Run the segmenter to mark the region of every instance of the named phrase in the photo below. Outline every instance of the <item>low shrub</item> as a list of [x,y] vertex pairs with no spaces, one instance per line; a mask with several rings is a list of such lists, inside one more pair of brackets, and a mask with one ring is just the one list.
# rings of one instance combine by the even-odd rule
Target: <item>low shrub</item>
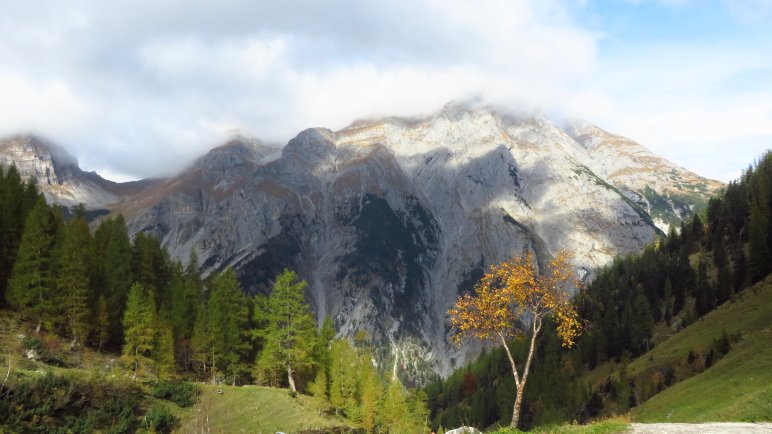
[[148,426],[158,433],[171,433],[179,424],[179,419],[171,413],[165,405],[157,404],[150,408],[145,416]]
[[116,434],[134,431],[140,393],[132,387],[111,383],[96,383],[49,373],[39,377],[16,379],[2,390],[3,398],[0,402],[0,431],[42,433],[88,433],[100,430]]
[[200,393],[199,389],[190,383],[182,382],[159,382],[153,387],[152,394],[155,397],[161,399],[169,400],[181,407],[189,407],[195,404]]

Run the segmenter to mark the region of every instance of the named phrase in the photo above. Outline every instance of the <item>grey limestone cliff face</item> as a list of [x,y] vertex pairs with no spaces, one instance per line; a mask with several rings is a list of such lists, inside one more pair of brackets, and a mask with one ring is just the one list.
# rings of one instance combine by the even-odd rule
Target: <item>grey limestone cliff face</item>
[[[517,119],[490,111],[450,107],[433,116],[416,120],[393,119],[359,122],[338,132],[321,129],[308,129],[289,142],[279,155],[239,142],[216,149],[179,176],[123,202],[115,209],[126,213],[132,231],[150,231],[159,236],[174,256],[185,259],[193,248],[208,271],[234,266],[248,292],[269,292],[273,277],[285,267],[295,268],[309,283],[308,297],[320,320],[331,315],[341,335],[350,336],[360,329],[369,332],[381,349],[380,357],[395,363],[404,379],[416,379],[429,370],[443,374],[469,359],[479,348],[472,346],[457,348],[448,344],[446,313],[459,294],[471,290],[487,265],[532,250],[542,262],[562,248],[575,252],[574,263],[580,277],[618,255],[637,251],[661,232],[647,205],[631,194],[630,179],[611,176],[607,167],[625,152],[610,145],[600,157],[582,141],[592,134],[602,135],[602,130],[589,132],[579,140],[543,117]],[[660,211],[679,220],[687,214],[664,208]]]
[[76,159],[65,150],[54,143],[34,135],[26,134],[0,139],[0,166],[15,165],[22,179],[32,179],[38,186],[48,202],[70,207],[84,204],[87,209],[101,213],[108,212],[107,208],[120,200],[123,196],[141,191],[156,182],[149,180],[119,184],[104,179],[95,173],[81,170]]
[[[449,106],[437,114],[421,119],[391,118],[358,122],[337,132],[321,129],[304,130],[280,150],[241,137],[211,151],[177,176],[146,185],[138,191],[121,195],[109,209],[125,214],[131,231],[156,234],[173,256],[186,261],[193,249],[207,272],[234,266],[246,291],[269,293],[274,276],[286,267],[294,269],[310,284],[307,296],[320,322],[329,315],[343,337],[367,330],[379,349],[378,358],[392,365],[405,381],[420,381],[429,371],[445,375],[479,351],[479,346],[450,346],[446,313],[459,294],[470,291],[488,265],[531,250],[542,263],[560,249],[572,250],[577,274],[583,278],[618,255],[638,251],[662,232],[662,222],[681,221],[721,186],[660,159],[633,142],[588,125],[562,130],[543,116],[522,118],[502,115],[492,110]],[[656,171],[666,166],[670,174],[665,180],[656,179]]]

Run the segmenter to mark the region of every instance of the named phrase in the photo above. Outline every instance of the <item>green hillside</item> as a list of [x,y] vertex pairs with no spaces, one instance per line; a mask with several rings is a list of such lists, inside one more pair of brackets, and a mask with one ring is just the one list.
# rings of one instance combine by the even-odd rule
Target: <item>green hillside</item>
[[201,385],[201,394],[199,403],[193,408],[180,411],[178,415],[182,422],[180,432],[218,432],[241,433],[272,433],[279,432],[294,433],[304,430],[347,425],[344,420],[327,416],[321,416],[317,406],[310,397],[300,395],[295,398],[290,397],[287,389],[281,389],[257,386],[244,386],[240,387]]
[[765,281],[740,294],[737,301],[724,304],[645,355],[632,362],[628,369],[630,375],[653,371],[664,365],[676,365],[683,369],[683,365],[689,353],[709,351],[713,341],[724,333],[736,336],[739,340],[732,345],[728,353],[715,364],[705,371],[665,389],[632,411],[633,420],[643,422],[656,422],[751,421],[772,420],[772,323],[772,276]]

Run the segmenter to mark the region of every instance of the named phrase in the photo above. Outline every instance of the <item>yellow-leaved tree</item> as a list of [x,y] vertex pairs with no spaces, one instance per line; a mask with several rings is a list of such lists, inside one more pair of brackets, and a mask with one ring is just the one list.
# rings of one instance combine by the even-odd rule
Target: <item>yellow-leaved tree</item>
[[[545,317],[552,316],[556,323],[556,330],[564,346],[571,347],[581,330],[577,312],[570,299],[570,288],[577,285],[569,260],[571,254],[562,250],[548,263],[540,273],[535,264],[533,254],[529,252],[524,255],[491,266],[478,283],[473,294],[460,296],[449,313],[451,325],[455,332],[453,338],[456,344],[460,344],[467,338],[495,341],[502,345],[509,359],[515,380],[516,394],[511,424],[513,428],[517,427],[525,387],[535,348],[535,344]],[[506,341],[513,339],[525,338],[530,332],[530,345],[526,361],[521,372]],[[531,323],[524,328],[520,326]]]

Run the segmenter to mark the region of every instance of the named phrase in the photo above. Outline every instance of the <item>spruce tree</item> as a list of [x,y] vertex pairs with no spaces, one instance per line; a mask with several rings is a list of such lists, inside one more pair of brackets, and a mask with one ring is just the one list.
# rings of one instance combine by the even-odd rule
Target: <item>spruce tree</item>
[[21,313],[25,317],[38,323],[35,331],[39,332],[44,322],[50,323],[50,316],[54,310],[53,292],[55,284],[53,273],[52,249],[54,245],[56,232],[56,221],[51,210],[41,196],[27,217],[17,256],[6,295],[6,299],[10,306]]
[[237,280],[235,272],[230,268],[213,279],[211,285],[211,294],[208,304],[208,324],[212,349],[212,361],[214,367],[229,378],[234,385],[239,374],[243,370],[242,361],[249,348],[249,344],[246,336],[249,312],[246,298],[243,293]]
[[749,244],[748,267],[748,272],[751,284],[759,281],[766,277],[772,267],[772,262],[767,241],[768,232],[769,217],[758,200],[751,208],[749,227]]
[[128,235],[128,231],[123,216],[119,215],[113,221],[110,227],[111,231],[105,250],[104,257],[105,286],[104,291],[108,305],[111,326],[110,331],[111,342],[115,344],[122,342],[123,331],[121,325],[127,301],[127,297],[133,280],[131,270],[131,246]]
[[76,213],[76,217],[63,226],[61,233],[61,242],[57,251],[57,292],[66,332],[73,338],[73,343],[85,341],[90,329],[89,286],[88,266],[87,262],[90,239],[89,229],[84,217],[85,210],[81,206]]
[[287,383],[292,391],[296,391],[295,372],[309,367],[312,361],[311,356],[316,336],[316,326],[309,307],[304,301],[304,291],[307,285],[305,281],[298,282],[297,275],[286,268],[276,279],[272,292],[268,300],[267,327],[264,333],[265,339],[265,346],[258,360],[258,365],[261,369],[275,372],[282,371],[286,372]]
[[5,169],[0,165],[0,307],[5,303],[5,295],[11,273],[13,269],[24,229],[25,222],[30,211],[42,196],[32,181],[24,182],[15,166],[13,165]]

